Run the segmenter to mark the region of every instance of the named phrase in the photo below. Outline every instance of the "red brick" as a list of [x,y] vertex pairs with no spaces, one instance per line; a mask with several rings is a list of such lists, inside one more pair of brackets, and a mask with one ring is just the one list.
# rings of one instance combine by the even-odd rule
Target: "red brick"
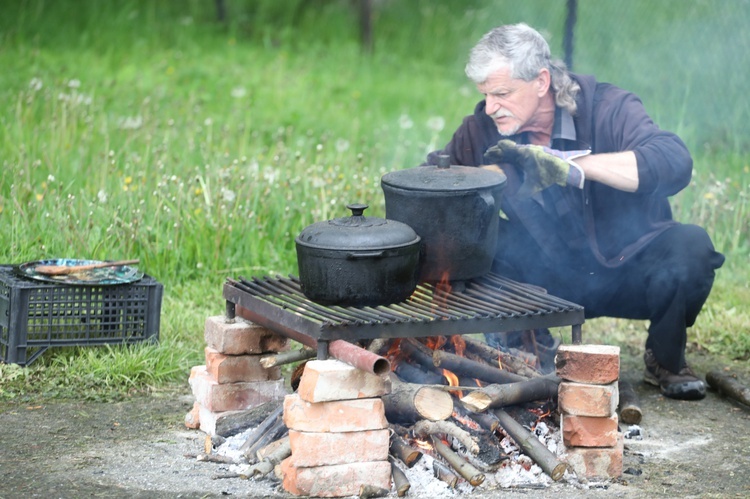
[[620,348],[616,346],[600,345],[573,345],[568,344],[559,346],[555,359],[557,374],[560,378],[570,381],[594,384],[608,384],[618,380],[620,364],[619,360]]
[[385,416],[383,401],[379,398],[372,398],[312,403],[302,400],[298,394],[294,394],[285,396],[284,407],[284,422],[290,430],[313,432],[342,432],[381,429],[388,428],[388,422]]
[[238,317],[231,323],[227,323],[224,316],[207,317],[205,324],[204,336],[206,344],[211,348],[223,354],[230,355],[259,354],[263,353],[284,351],[289,349],[289,342],[287,338],[255,324]]
[[307,362],[301,378],[297,391],[302,399],[309,402],[325,402],[329,401],[379,397],[390,392],[390,381],[386,378],[356,368],[335,359],[328,360],[315,360]]
[[289,430],[290,445],[295,464],[299,467],[310,467],[332,465],[349,463],[387,460],[389,448],[389,430],[374,430],[347,432],[301,432],[294,430]]
[[266,369],[260,364],[260,360],[264,355],[225,355],[210,347],[205,347],[205,351],[206,367],[211,376],[220,383],[244,382],[276,380],[281,378],[281,368],[278,366]]
[[390,490],[391,465],[389,461],[375,461],[305,468],[296,466],[294,462],[294,455],[282,461],[280,467],[283,477],[283,488],[288,492],[295,495],[319,497],[335,497],[358,496],[362,485],[371,485]]
[[564,447],[564,453],[562,458],[579,477],[603,479],[614,479],[622,476],[623,460],[623,439],[621,435],[615,447],[592,448],[578,447]]
[[613,447],[617,445],[619,435],[617,414],[610,417],[595,417],[564,415],[561,418],[561,426],[564,445],[568,447]]
[[192,429],[198,429],[200,426],[200,415],[199,413],[200,409],[200,405],[198,402],[194,402],[192,409],[186,414],[184,419],[186,427]]
[[283,379],[273,381],[230,383],[221,384],[211,377],[204,366],[196,366],[192,368],[189,383],[196,400],[203,407],[212,412],[220,412],[232,410],[241,410],[251,408],[271,400],[281,400],[286,394]]
[[604,385],[598,385],[585,383],[563,382],[559,384],[558,395],[558,406],[561,413],[579,416],[604,417],[609,417],[616,413],[619,400],[619,394],[617,382]]

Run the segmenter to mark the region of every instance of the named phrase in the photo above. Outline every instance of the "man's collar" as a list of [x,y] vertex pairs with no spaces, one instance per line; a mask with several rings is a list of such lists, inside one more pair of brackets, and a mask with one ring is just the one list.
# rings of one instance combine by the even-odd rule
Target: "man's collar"
[[574,121],[572,116],[566,109],[556,106],[555,111],[555,115],[551,140],[553,143],[557,140],[564,140],[577,141],[577,136]]

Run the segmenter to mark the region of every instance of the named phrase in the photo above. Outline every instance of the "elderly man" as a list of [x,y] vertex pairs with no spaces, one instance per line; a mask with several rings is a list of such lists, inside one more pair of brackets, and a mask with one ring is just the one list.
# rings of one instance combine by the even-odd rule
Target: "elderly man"
[[693,159],[681,139],[654,124],[636,95],[588,76],[568,73],[563,62],[550,59],[549,45],[539,33],[525,24],[500,26],[487,33],[471,51],[465,72],[485,98],[478,103],[473,114],[466,117],[444,149],[428,155],[427,164],[436,164],[438,155],[447,153],[454,164],[502,170],[507,177],[494,270],[515,279],[545,287],[551,293],[584,306],[587,318],[606,316],[650,321],[644,356],[646,381],[659,387],[665,396],[680,399],[703,399],[706,386],[685,363],[686,329],[693,324],[710,292],[715,270],[723,264],[724,256],[715,251],[710,238],[702,228],[673,221],[668,198],[689,185]]

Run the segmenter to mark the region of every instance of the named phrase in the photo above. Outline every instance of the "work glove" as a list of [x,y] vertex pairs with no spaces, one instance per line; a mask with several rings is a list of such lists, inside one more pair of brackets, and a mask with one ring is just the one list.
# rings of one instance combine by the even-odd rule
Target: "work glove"
[[484,156],[485,162],[492,164],[509,163],[520,167],[524,172],[524,180],[517,194],[521,197],[529,197],[555,184],[562,186],[574,186],[582,190],[585,178],[583,170],[573,160],[591,153],[587,150],[569,151],[560,151],[537,145],[516,145],[512,140],[502,139],[494,146],[488,149]]

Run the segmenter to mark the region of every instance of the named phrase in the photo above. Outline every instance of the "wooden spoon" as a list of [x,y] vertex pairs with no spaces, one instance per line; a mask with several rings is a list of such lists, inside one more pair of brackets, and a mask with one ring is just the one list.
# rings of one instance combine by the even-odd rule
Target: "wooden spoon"
[[138,264],[139,260],[127,260],[107,262],[102,262],[93,264],[75,265],[71,266],[61,265],[45,265],[39,266],[34,269],[35,272],[48,275],[66,275],[83,271],[94,269],[118,266],[134,264]]

